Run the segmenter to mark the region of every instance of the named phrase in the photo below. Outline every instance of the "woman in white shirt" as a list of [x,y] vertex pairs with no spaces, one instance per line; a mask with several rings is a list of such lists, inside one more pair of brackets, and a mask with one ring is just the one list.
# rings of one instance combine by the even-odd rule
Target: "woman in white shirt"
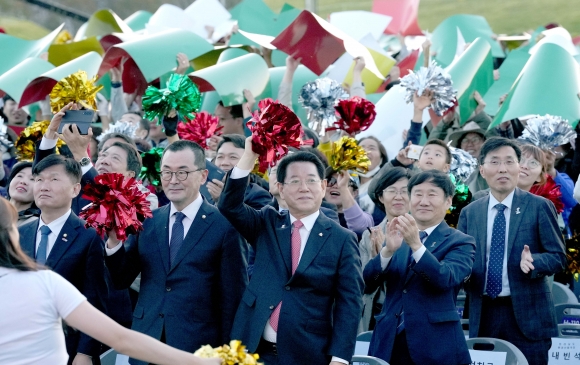
[[7,200],[0,198],[0,291],[1,295],[0,308],[0,365],[42,364],[61,365],[67,364],[67,355],[61,319],[65,320],[67,324],[110,346],[118,352],[150,363],[163,364],[221,365],[221,359],[202,359],[189,353],[172,348],[148,336],[124,328],[93,307],[75,287],[56,273],[38,268],[35,262],[25,255],[20,248],[17,226],[18,214]]

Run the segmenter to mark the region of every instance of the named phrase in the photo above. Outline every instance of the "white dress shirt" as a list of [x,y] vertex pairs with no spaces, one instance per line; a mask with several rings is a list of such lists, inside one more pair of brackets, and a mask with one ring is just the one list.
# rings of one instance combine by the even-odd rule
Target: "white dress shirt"
[[[502,272],[502,290],[498,295],[499,297],[511,295],[508,276],[507,265],[508,240],[510,221],[511,210],[514,196],[514,190],[501,202],[499,202],[490,191],[489,198],[489,202],[487,214],[487,231],[486,254],[486,274],[489,265],[489,261],[494,220],[498,212],[495,206],[500,203],[506,206],[504,212],[506,223],[504,254]],[[487,280],[487,273],[486,276],[486,280],[484,288],[484,294],[486,294]]]
[[42,226],[48,226],[51,232],[48,236],[47,255],[47,259],[65,223],[69,217],[72,211],[69,209],[65,214],[48,224],[45,224],[41,215],[39,219],[39,223],[37,228],[36,239],[36,245],[35,252],[37,251],[40,243],[41,238],[41,234],[40,230]]
[[[304,224],[299,230],[301,240],[300,255],[299,261],[301,258],[310,234],[313,227],[320,214],[319,210],[299,220]],[[270,324],[270,319],[268,319],[263,332],[263,339],[269,342],[276,343],[277,341],[277,333]],[[229,178],[236,179],[247,177],[250,174],[251,170],[243,170],[235,166]],[[331,360],[332,361],[340,362],[344,364],[349,364],[349,362],[343,359],[333,356]],[[293,224],[297,219],[290,213],[290,223]]]
[[[413,252],[411,256],[412,256],[416,263],[421,259],[426,250],[426,248],[423,244],[417,251]],[[392,256],[388,258],[383,257],[379,252],[380,257],[381,265],[382,270],[385,270],[392,257]],[[425,241],[432,232],[437,228],[440,223],[436,225],[428,228],[424,230],[427,234],[427,236],[420,242],[422,243],[426,242]]]
[[[198,197],[191,203],[181,211],[185,216],[182,221],[184,228],[184,238],[186,237],[189,230],[203,202],[202,196],[198,192]],[[171,240],[172,228],[176,218],[175,217],[174,213],[179,212],[172,202],[170,207],[169,234],[169,240],[168,245]],[[110,249],[105,246],[106,255],[110,256],[117,252],[120,249],[123,242],[119,242],[118,245]]]

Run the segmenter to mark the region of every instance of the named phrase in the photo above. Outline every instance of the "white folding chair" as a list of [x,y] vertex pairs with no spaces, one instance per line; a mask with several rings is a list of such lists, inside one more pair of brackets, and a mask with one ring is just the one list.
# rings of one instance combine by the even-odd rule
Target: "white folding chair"
[[493,338],[474,338],[466,340],[468,348],[474,350],[484,351],[505,352],[507,353],[505,365],[529,365],[523,353],[514,345],[507,341],[502,340]]
[[357,336],[354,355],[367,355],[368,353],[369,346],[372,335],[372,331],[366,331],[368,332],[363,332],[357,335]]
[[578,304],[579,300],[578,299],[572,290],[571,290],[566,286],[558,282],[554,282],[552,286],[552,292],[554,300],[554,305],[565,304]]
[[115,365],[116,363],[117,353],[114,349],[110,349],[104,353],[100,356],[100,359],[101,365]]
[[561,338],[580,338],[580,325],[576,324],[558,324],[558,337]]
[[[557,323],[563,323],[564,319],[571,320],[576,320],[580,321],[580,304],[575,304],[565,303],[563,304],[559,304],[555,305],[555,310],[557,319]],[[576,322],[572,324],[577,324]]]
[[389,365],[387,362],[381,359],[369,356],[355,355],[352,359],[350,364],[353,365]]

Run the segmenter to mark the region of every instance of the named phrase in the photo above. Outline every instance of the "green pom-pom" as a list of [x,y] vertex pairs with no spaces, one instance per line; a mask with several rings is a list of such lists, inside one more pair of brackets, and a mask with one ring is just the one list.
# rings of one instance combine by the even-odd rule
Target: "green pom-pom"
[[164,148],[160,147],[154,147],[149,151],[141,153],[142,161],[142,168],[138,177],[142,180],[147,180],[153,185],[157,187],[161,185],[160,171],[161,163],[161,158],[163,154]]
[[145,119],[152,121],[157,117],[160,125],[163,116],[168,115],[170,111],[175,110],[182,116],[186,116],[190,119],[195,118],[195,114],[200,110],[201,104],[201,94],[197,86],[186,75],[172,74],[167,83],[167,87],[160,90],[153,86],[149,86],[146,90],[142,100]]

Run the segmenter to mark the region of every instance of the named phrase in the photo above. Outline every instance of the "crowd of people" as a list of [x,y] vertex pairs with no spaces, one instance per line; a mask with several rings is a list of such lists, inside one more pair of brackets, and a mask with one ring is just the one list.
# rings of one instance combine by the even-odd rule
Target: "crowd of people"
[[[221,131],[207,140],[207,148],[178,136],[179,115],[169,114],[151,121],[144,118],[140,98],[122,93],[122,64],[111,70],[111,102],[99,99],[99,119],[85,135],[74,125],[61,125],[66,112],[81,107],[72,102],[53,115],[45,105],[41,118],[30,116],[8,95],[3,96],[2,116],[7,126],[6,139],[16,142],[19,131],[37,118],[51,122],[35,149],[33,161],[18,161],[14,148],[5,147],[0,162],[0,267],[0,312],[0,364],[99,364],[99,356],[110,348],[131,356],[130,364],[219,364],[219,359],[201,359],[192,354],[203,345],[219,346],[238,339],[266,365],[315,364],[350,364],[358,332],[373,331],[368,354],[396,365],[421,364],[471,364],[457,306],[458,292],[468,295],[464,316],[469,319],[469,337],[489,337],[507,340],[521,350],[530,364],[547,364],[551,338],[558,335],[551,287],[554,280],[574,287],[573,277],[567,270],[565,239],[580,235],[580,183],[580,156],[577,139],[549,148],[520,140],[527,121],[514,119],[493,128],[479,92],[473,95],[479,106],[468,120],[460,120],[459,112],[452,110],[439,121],[423,126],[423,111],[434,102],[431,91],[413,97],[414,114],[408,125],[399,154],[389,157],[383,144],[374,135],[358,139],[371,164],[366,173],[332,169],[332,145],[344,132],[310,130],[304,120],[303,147],[293,148],[263,175],[253,169],[259,157],[253,150],[251,134],[246,125],[258,100],[246,89],[244,105],[214,105]],[[145,193],[154,215],[144,220],[142,230],[122,241],[111,226],[103,238],[78,216],[89,203],[83,192],[100,175],[114,173],[138,179],[143,167],[142,155],[154,147],[163,149],[158,171],[160,184],[142,178],[138,188]],[[469,198],[454,217],[456,182],[451,178],[452,148],[462,149],[478,162],[466,183]],[[300,61],[288,57],[278,96],[280,103],[292,108],[292,81]],[[365,60],[356,58],[349,96],[366,97],[361,77]],[[185,74],[189,62],[180,53],[176,73]],[[427,138],[418,157],[408,155],[413,145],[420,145],[423,133]],[[115,124],[133,125],[131,133],[115,131]]]

